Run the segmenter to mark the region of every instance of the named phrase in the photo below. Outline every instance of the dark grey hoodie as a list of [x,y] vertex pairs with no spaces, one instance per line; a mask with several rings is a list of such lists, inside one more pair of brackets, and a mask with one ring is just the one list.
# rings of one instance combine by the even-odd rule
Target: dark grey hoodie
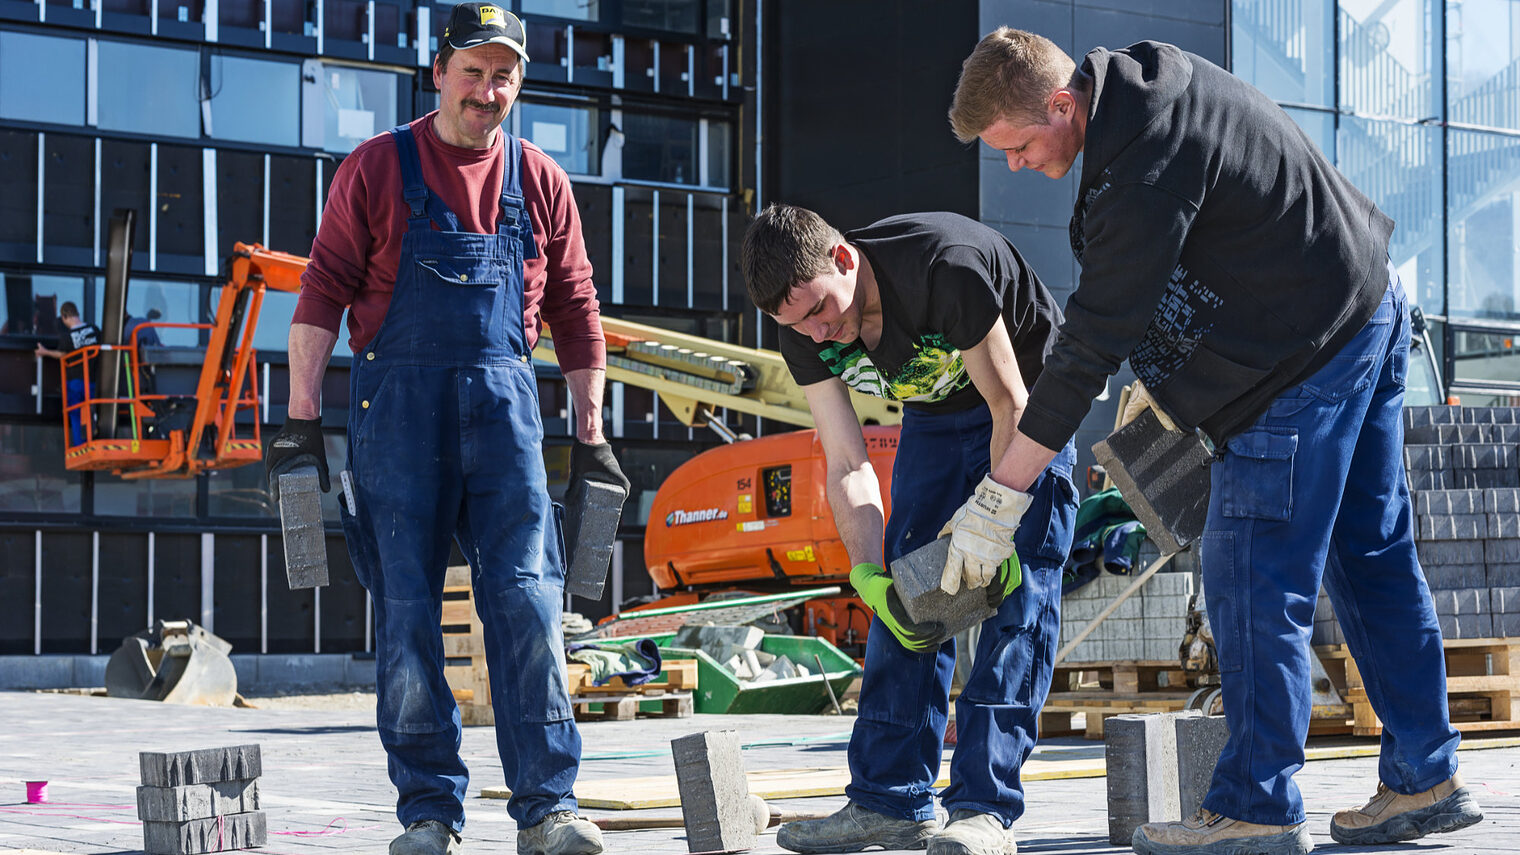
[[1094,81],[1070,243],[1083,269],[1058,339],[1021,420],[1020,431],[1048,448],[1060,448],[1074,433],[1104,383],[1125,358],[1166,412],[1185,428],[1200,427],[1218,444],[1250,426],[1278,395],[1324,366],[1369,320],[1387,287],[1386,253],[1393,222],[1332,166],[1294,122],[1265,95],[1217,66],[1166,43],[1142,42],[1116,52],[1099,48],[1086,55],[1082,68]]

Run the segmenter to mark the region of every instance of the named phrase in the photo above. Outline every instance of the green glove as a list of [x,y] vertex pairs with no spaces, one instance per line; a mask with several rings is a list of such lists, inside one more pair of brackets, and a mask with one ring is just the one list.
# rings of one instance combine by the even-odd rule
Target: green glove
[[854,567],[850,575],[851,583],[859,596],[865,602],[905,649],[916,653],[936,648],[947,639],[944,625],[937,622],[915,623],[908,615],[894,587],[892,578],[879,564],[863,563]]
[[1021,566],[1016,552],[999,565],[997,573],[987,587],[987,598],[989,606],[995,610],[999,608],[1006,598],[1020,585],[1022,580]]

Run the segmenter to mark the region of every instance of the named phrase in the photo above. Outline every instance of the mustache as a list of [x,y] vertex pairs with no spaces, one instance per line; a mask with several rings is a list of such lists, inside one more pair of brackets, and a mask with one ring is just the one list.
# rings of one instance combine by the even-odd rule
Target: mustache
[[499,112],[500,106],[496,104],[490,104],[483,102],[473,101],[468,99],[463,102],[465,106],[475,109],[485,110],[492,112]]

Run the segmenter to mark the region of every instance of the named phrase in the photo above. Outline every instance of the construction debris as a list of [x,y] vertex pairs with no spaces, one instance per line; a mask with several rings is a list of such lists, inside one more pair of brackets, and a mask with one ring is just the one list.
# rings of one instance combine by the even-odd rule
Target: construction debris
[[105,674],[106,689],[109,696],[191,705],[232,706],[237,694],[237,676],[228,656],[232,645],[190,621],[160,621],[152,628],[127,637],[108,661]]

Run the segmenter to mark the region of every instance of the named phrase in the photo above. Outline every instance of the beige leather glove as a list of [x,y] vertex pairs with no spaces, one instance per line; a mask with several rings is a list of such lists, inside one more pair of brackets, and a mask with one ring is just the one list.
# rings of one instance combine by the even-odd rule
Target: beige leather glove
[[1030,494],[1002,485],[988,475],[984,477],[972,495],[940,532],[940,537],[949,532],[951,536],[949,551],[940,586],[946,593],[955,594],[964,586],[969,589],[985,587],[997,573],[999,566],[1015,552],[1013,538],[1023,514],[1033,501]]
[[1151,409],[1164,429],[1170,431],[1179,431],[1175,424],[1157,404],[1140,381],[1136,380],[1130,389],[1121,420],[1121,425],[1128,424],[1140,415],[1147,408]]

